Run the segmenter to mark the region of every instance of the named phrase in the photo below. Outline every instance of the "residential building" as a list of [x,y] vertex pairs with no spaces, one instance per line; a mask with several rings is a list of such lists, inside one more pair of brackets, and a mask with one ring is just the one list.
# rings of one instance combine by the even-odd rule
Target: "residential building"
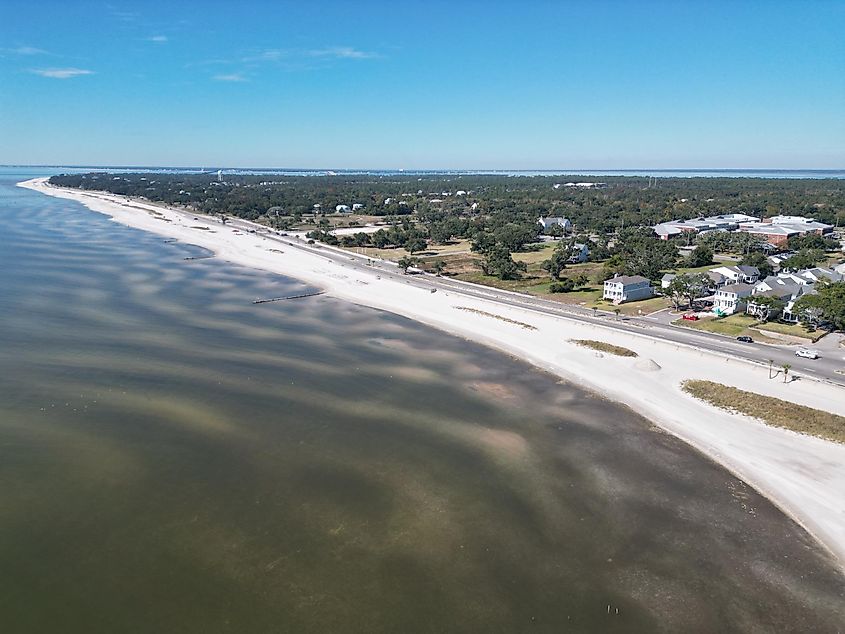
[[583,263],[588,260],[590,251],[588,245],[584,243],[574,243],[570,250],[570,256],[568,260],[569,263]]
[[354,203],[352,206],[352,211],[358,211],[364,208],[364,205],[359,203]]
[[722,266],[711,269],[709,272],[722,276],[728,284],[733,283],[738,283],[753,284],[757,282],[759,278],[759,271],[756,267],[744,265],[739,265],[735,266]]
[[712,311],[718,315],[730,315],[745,308],[746,300],[751,294],[754,287],[749,284],[737,283],[727,285],[717,290],[714,296],[714,302]]
[[571,223],[568,218],[560,217],[549,217],[545,218],[541,217],[538,219],[538,223],[542,226],[544,232],[548,232],[553,226],[558,225],[565,231],[571,230]]
[[337,213],[347,213],[351,211],[349,206],[344,204],[339,204],[338,206],[337,204],[335,209]]
[[647,278],[638,275],[632,276],[617,276],[604,282],[603,299],[609,300],[616,304],[650,298],[654,295],[651,283]]
[[666,289],[670,286],[671,282],[678,276],[672,273],[666,273],[661,279],[661,288]]

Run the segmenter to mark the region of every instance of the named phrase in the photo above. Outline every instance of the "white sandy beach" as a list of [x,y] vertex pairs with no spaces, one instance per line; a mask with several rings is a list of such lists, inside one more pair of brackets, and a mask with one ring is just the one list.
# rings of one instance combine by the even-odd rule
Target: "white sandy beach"
[[[378,278],[377,272],[353,270],[321,257],[319,249],[285,248],[257,234],[238,232],[198,215],[199,220],[155,205],[135,202],[127,204],[122,197],[52,188],[42,179],[33,179],[19,185],[42,193],[78,201],[120,223],[210,249],[221,258],[234,263],[290,276],[320,287],[335,297],[402,315],[440,329],[497,348],[616,401],[620,401],[713,458],[763,493],[799,522],[845,564],[845,446],[771,427],[743,416],[730,414],[695,400],[681,391],[680,384],[684,379],[707,379],[845,415],[845,389],[808,379],[789,384],[769,379],[767,368],[635,334],[449,292],[432,293],[396,280]],[[567,342],[572,338],[597,339],[635,350],[641,358],[632,359],[601,355]],[[469,308],[530,325],[533,329],[460,308]],[[653,360],[661,369],[648,369],[647,360]]]

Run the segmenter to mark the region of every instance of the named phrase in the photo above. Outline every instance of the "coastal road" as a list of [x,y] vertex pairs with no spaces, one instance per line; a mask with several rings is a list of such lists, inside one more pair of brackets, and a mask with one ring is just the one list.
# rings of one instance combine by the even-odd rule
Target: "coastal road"
[[376,273],[382,277],[413,286],[428,292],[445,291],[567,319],[572,319],[614,329],[647,336],[767,366],[771,365],[774,371],[781,372],[784,364],[791,365],[790,374],[797,378],[804,376],[845,386],[845,349],[838,345],[839,335],[828,335],[832,345],[815,346],[823,349],[821,358],[814,360],[795,357],[796,346],[781,346],[759,343],[741,343],[731,337],[673,326],[643,317],[618,317],[611,313],[563,304],[534,296],[502,290],[425,273],[403,274],[395,263],[384,260],[374,259],[320,243],[309,245],[302,234],[286,235],[268,229],[262,225],[241,220],[229,220],[226,225],[241,231],[260,233],[269,240],[317,254],[343,267],[364,272]]

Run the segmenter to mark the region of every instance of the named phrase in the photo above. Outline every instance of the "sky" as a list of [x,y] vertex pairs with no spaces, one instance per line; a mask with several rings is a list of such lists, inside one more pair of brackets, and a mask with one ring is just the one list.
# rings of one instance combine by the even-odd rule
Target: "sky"
[[0,15],[0,164],[123,165],[394,169],[617,169],[728,168],[845,169],[845,1],[579,1],[360,1],[258,2],[178,1],[118,2],[4,0]]

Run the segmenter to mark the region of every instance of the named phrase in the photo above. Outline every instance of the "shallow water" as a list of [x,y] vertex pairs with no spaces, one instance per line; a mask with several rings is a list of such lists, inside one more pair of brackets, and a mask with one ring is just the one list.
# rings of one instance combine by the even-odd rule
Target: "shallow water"
[[830,558],[801,529],[736,478],[622,406],[603,400],[510,358],[401,318],[324,297],[252,306],[252,299],[298,293],[305,285],[210,259],[185,261],[202,250],[117,225],[78,204],[12,187],[20,177],[6,169],[0,182],[0,632],[273,632],[766,631],[827,632],[845,628],[845,582]]

